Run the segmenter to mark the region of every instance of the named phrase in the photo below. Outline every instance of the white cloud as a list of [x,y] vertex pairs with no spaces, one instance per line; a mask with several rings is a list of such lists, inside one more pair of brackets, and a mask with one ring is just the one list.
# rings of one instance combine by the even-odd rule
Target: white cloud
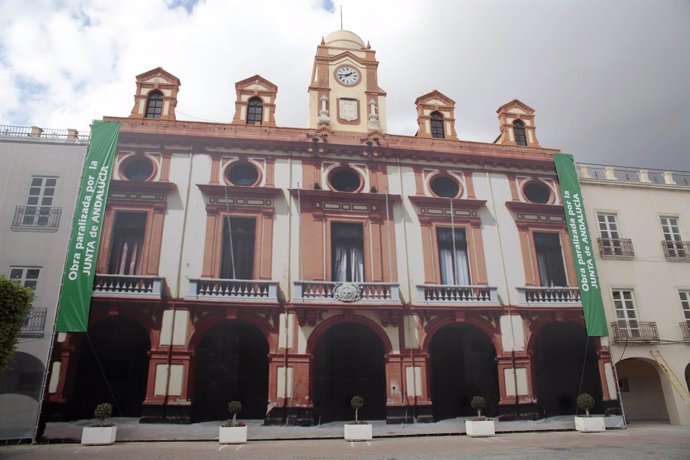
[[690,5],[686,2],[465,1],[441,2],[344,0],[337,3],[320,0],[246,2],[221,0],[72,1],[10,0],[0,4],[0,123],[86,129],[91,120],[107,115],[127,116],[132,108],[135,75],[160,66],[182,79],[177,118],[230,122],[234,109],[234,83],[258,72],[279,86],[276,117],[279,126],[305,126],[307,115],[307,90],[315,49],[321,37],[340,27],[339,4],[343,3],[344,28],[355,31],[378,52],[380,85],[388,94],[389,132],[413,135],[416,129],[414,99],[435,88],[456,100],[457,129],[462,139],[492,142],[498,131],[495,109],[516,97],[535,108],[539,140],[543,145],[574,153],[580,160],[689,169],[685,132],[690,124],[690,41],[686,40],[690,22]]

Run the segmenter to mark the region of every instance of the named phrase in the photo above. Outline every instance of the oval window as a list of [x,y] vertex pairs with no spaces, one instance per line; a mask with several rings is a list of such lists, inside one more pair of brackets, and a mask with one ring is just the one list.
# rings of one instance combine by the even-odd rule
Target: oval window
[[248,163],[240,163],[234,166],[233,166],[228,169],[227,178],[233,185],[242,186],[251,186],[256,184],[259,178],[259,172],[254,166]]
[[440,175],[442,176],[438,176],[431,181],[431,189],[436,196],[447,198],[454,198],[457,196],[460,189],[459,185],[457,181],[450,177]]
[[360,176],[354,171],[350,169],[340,169],[331,173],[329,177],[329,181],[332,189],[344,192],[352,192],[357,190],[360,188],[361,182]]
[[143,156],[141,156],[126,162],[122,169],[122,173],[128,180],[139,181],[144,181],[150,178],[153,173],[154,168],[150,159]]
[[534,203],[545,204],[549,202],[551,197],[551,191],[549,187],[545,184],[541,182],[535,181],[531,181],[526,184],[523,188],[524,195],[530,202]]

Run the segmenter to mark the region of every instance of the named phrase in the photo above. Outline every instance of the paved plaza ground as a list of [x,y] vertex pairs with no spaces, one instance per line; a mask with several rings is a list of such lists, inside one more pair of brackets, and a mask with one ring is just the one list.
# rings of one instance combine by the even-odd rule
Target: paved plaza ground
[[351,443],[341,439],[283,440],[276,441],[260,440],[250,441],[246,444],[221,446],[216,442],[200,441],[152,442],[118,442],[113,446],[88,447],[77,444],[56,444],[5,446],[0,447],[0,459],[22,460],[27,459],[73,460],[84,459],[136,459],[169,460],[232,459],[367,459],[393,460],[482,458],[487,459],[586,459],[609,460],[652,459],[690,459],[690,427],[674,426],[662,423],[635,423],[624,429],[615,429],[600,433],[585,434],[572,431],[505,433],[489,438],[472,438],[462,435],[426,435],[376,438],[370,442]]

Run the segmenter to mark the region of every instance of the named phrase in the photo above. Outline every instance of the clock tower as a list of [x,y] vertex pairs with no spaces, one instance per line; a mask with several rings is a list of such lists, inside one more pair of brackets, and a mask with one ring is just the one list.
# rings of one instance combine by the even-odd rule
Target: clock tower
[[310,103],[309,107],[309,128],[327,128],[336,131],[346,131],[368,133],[374,131],[386,133],[386,118],[385,93],[378,85],[377,71],[378,63],[375,57],[375,51],[358,36],[352,32],[344,30],[338,30],[325,37],[317,48],[309,90]]

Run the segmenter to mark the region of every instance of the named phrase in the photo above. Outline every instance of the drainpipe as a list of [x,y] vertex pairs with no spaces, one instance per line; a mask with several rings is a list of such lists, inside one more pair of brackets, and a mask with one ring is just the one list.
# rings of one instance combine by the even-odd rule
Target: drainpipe
[[[288,408],[287,403],[288,389],[288,347],[289,325],[288,316],[289,318],[288,299],[292,300],[292,271],[289,262],[291,260],[292,242],[292,205],[293,203],[292,194],[288,192],[288,209],[289,213],[288,232],[288,274],[287,299],[282,302],[284,317],[285,348],[284,355],[284,379],[283,402],[283,424],[287,426],[288,420]],[[288,188],[292,187],[292,155],[291,152],[288,159],[289,177],[289,181]],[[301,261],[301,254],[299,254],[300,259]]]

